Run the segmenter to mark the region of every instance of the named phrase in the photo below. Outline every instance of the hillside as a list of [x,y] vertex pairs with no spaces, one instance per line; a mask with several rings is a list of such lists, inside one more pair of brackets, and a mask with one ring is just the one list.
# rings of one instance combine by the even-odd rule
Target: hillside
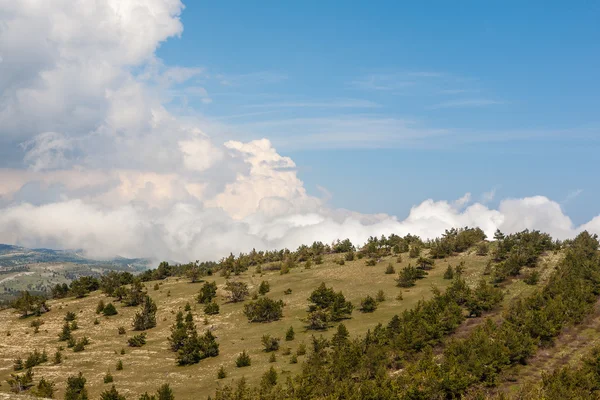
[[[270,367],[274,366],[280,384],[288,378],[304,374],[302,367],[314,350],[313,336],[331,339],[336,332],[337,322],[332,322],[327,330],[308,330],[307,321],[310,294],[323,282],[345,296],[355,307],[350,318],[341,320],[352,338],[379,334],[377,324],[388,325],[395,315],[401,315],[407,310],[427,309],[426,303],[441,301],[448,289],[456,293],[462,281],[469,287],[464,293],[485,293],[495,297],[493,290],[501,292],[500,302],[496,304],[482,295],[479,301],[488,301],[489,306],[473,307],[468,298],[457,318],[457,324],[438,334],[433,331],[435,324],[427,328],[430,332],[422,347],[412,338],[400,353],[403,360],[395,367],[387,366],[387,377],[403,379],[403,369],[413,370],[412,363],[427,357],[426,348],[433,345],[433,357],[448,359],[449,348],[462,341],[468,341],[481,329],[485,329],[485,321],[502,321],[515,301],[529,298],[555,280],[554,275],[569,250],[563,248],[540,252],[532,265],[500,280],[497,288],[478,289],[481,281],[496,280],[501,266],[508,265],[492,261],[498,256],[500,243],[489,244],[490,250],[483,256],[476,245],[442,258],[429,258],[435,250],[428,244],[419,257],[411,258],[409,252],[371,257],[347,257],[348,253],[324,254],[322,264],[299,262],[286,273],[282,273],[282,264],[275,262],[263,263],[260,269],[249,267],[238,275],[212,274],[193,283],[185,276],[174,276],[143,282],[144,289],[157,305],[156,327],[147,330],[147,343],[141,347],[128,347],[127,340],[137,333],[132,331],[132,319],[140,307],[127,307],[98,290],[80,298],[69,297],[47,301],[50,311],[41,314],[39,332],[35,333],[32,324],[36,317],[21,318],[13,309],[0,312],[3,341],[0,345],[0,391],[9,392],[9,386],[5,383],[13,372],[13,360],[26,357],[34,349],[47,351],[50,360],[33,368],[36,383],[41,377],[56,382],[55,398],[63,398],[67,378],[81,372],[87,380],[86,387],[91,398],[97,398],[113,384],[125,398],[135,399],[145,392],[154,392],[162,383],[169,383],[176,398],[207,398],[228,384],[236,385],[243,376],[251,387],[257,387]],[[553,369],[572,359],[566,356],[569,335],[593,338],[598,328],[595,308],[579,327],[579,322],[559,335],[557,351],[550,347],[537,351],[531,362],[532,368],[507,365],[499,370],[493,386],[507,393],[514,393],[523,382],[539,382],[540,368]],[[168,340],[178,311],[184,311],[187,303],[191,305],[191,314],[200,334],[209,329],[219,345],[219,354],[191,365],[179,366]],[[264,323],[249,322],[243,311],[263,281],[269,282],[270,290],[264,297],[284,301],[282,319]],[[82,352],[75,352],[58,339],[67,312],[75,312],[78,329],[72,332],[76,339],[88,337],[89,343]],[[416,280],[413,287],[398,287],[397,280],[402,269],[423,259],[433,261],[424,278]],[[208,316],[195,298],[205,283],[215,281],[220,314]],[[247,283],[250,294],[245,301],[235,303],[228,301],[225,287],[228,280]],[[375,297],[380,290],[386,295],[374,312],[360,312],[361,300],[368,295]],[[118,315],[104,316],[95,312],[100,300],[115,303]],[[264,351],[261,340],[264,335],[280,338],[280,348],[274,353]],[[251,357],[251,366],[237,368],[234,361],[243,350]],[[451,280],[446,274],[448,267],[462,266],[462,275]],[[62,363],[54,365],[52,360],[58,346],[62,346]],[[576,347],[583,354],[592,343],[582,339]],[[286,332],[291,326],[296,334],[293,340],[285,340]],[[545,362],[544,352],[557,353],[552,362]],[[108,370],[115,381],[110,384],[102,382]],[[216,379],[220,366],[225,370],[226,378]],[[538,281],[525,283],[534,270]],[[440,323],[449,318],[449,314],[432,320]],[[308,349],[307,354],[296,355],[303,345]],[[115,370],[119,359],[123,364],[123,370]],[[126,334],[119,334],[118,327],[126,327]],[[405,313],[403,319],[408,323],[410,315]],[[272,398],[286,398],[280,393]],[[486,392],[494,397],[495,389]],[[275,362],[269,359],[276,354]]]

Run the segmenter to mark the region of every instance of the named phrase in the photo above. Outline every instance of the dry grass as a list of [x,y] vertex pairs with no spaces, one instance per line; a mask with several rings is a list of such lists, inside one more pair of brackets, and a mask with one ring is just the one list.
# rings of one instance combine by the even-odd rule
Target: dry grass
[[[94,311],[99,300],[111,301],[98,291],[83,299],[50,300],[51,311],[40,318],[45,322],[36,335],[30,325],[31,319],[21,319],[9,309],[0,313],[0,380],[4,383],[12,371],[13,360],[18,357],[25,357],[29,351],[46,349],[50,358],[49,362],[34,368],[36,382],[41,376],[56,381],[57,398],[63,397],[66,378],[81,371],[86,378],[90,398],[98,398],[99,394],[111,385],[102,383],[105,373],[110,370],[118,390],[130,399],[146,391],[153,392],[164,382],[169,382],[177,398],[205,398],[213,394],[219,383],[236,380],[244,376],[253,384],[272,365],[284,376],[298,371],[305,356],[300,356],[298,364],[290,364],[290,356],[282,356],[282,350],[290,346],[293,353],[301,342],[309,346],[313,331],[306,331],[302,320],[306,315],[307,299],[312,291],[322,282],[344,293],[356,306],[366,294],[375,295],[381,288],[385,293],[387,298],[374,313],[362,313],[355,309],[351,319],[344,321],[352,335],[363,334],[380,322],[387,323],[393,315],[413,306],[420,300],[431,297],[431,287],[436,286],[442,289],[450,282],[442,278],[448,263],[454,265],[465,260],[465,278],[473,286],[479,280],[488,258],[469,254],[438,261],[428,277],[417,282],[415,287],[408,289],[396,288],[396,274],[385,275],[384,271],[391,261],[397,272],[411,261],[404,253],[402,264],[396,263],[395,257],[385,259],[375,266],[365,266],[365,260],[348,261],[342,267],[333,262],[339,257],[327,256],[323,265],[313,265],[309,271],[300,266],[284,276],[275,271],[257,275],[251,269],[238,278],[249,284],[252,293],[264,279],[270,283],[271,291],[267,296],[285,301],[284,319],[267,324],[249,323],[243,313],[243,303],[232,304],[220,299],[221,315],[208,316],[208,325],[204,326],[203,306],[195,303],[194,298],[202,283],[193,284],[184,279],[170,278],[160,283],[160,291],[153,290],[154,282],[145,283],[148,292],[158,305],[157,327],[148,331],[147,344],[141,348],[128,348],[125,340],[132,335],[131,320],[137,309],[118,306],[119,315],[111,317],[98,316]],[[220,355],[191,366],[181,367],[176,365],[174,353],[169,350],[167,339],[176,314],[188,301],[191,305],[199,331],[208,328],[212,329],[220,345]],[[75,353],[57,340],[66,311],[76,311],[80,329],[74,332],[74,337],[88,336],[92,341],[83,352]],[[269,354],[263,352],[260,340],[265,333],[282,338],[276,364],[268,363]],[[234,360],[245,349],[252,358],[252,366],[236,369]],[[58,345],[65,346],[63,364],[51,365],[52,357]],[[293,326],[296,336],[295,341],[287,342],[283,339],[288,326]],[[222,364],[228,377],[221,381],[216,380],[217,371]],[[215,276],[221,298],[225,278]],[[126,335],[118,335],[118,326],[125,326],[128,331]],[[115,365],[120,358],[125,369],[116,372]],[[292,289],[292,295],[283,295],[287,287]],[[8,385],[2,384],[0,391],[8,392]],[[402,289],[403,300],[394,300]],[[99,326],[92,323],[97,317],[100,321]],[[125,347],[126,355],[117,354]],[[334,334],[331,328],[325,335]]]

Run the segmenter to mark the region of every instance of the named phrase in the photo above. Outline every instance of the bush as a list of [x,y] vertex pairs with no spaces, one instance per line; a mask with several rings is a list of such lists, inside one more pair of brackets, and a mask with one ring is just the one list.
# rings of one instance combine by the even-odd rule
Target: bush
[[118,328],[118,334],[121,335],[125,334],[126,332],[126,331],[125,327],[122,326]]
[[449,265],[444,273],[443,278],[449,280],[453,279],[454,275],[454,271],[451,265]]
[[100,323],[100,322],[97,318],[95,319],[94,320],[93,324],[95,325],[99,325]]
[[278,338],[273,337],[268,334],[264,335],[263,334],[261,341],[263,345],[264,349],[265,352],[269,352],[276,351],[279,349],[279,343],[280,339]]
[[113,377],[109,370],[105,375],[103,379],[103,381],[105,384],[110,383],[112,383],[114,379],[113,378]]
[[273,367],[272,367],[267,371],[263,375],[261,379],[261,387],[265,388],[274,387],[277,383],[277,373]]
[[279,320],[283,314],[283,300],[276,301],[266,297],[262,297],[255,301],[252,301],[244,306],[244,313],[250,322],[269,322]]
[[206,304],[204,308],[204,313],[208,315],[214,315],[219,314],[220,310],[220,309],[219,305],[215,302],[213,300],[213,302]]
[[140,333],[142,334],[135,335],[132,337],[128,339],[128,346],[133,347],[141,347],[146,344],[146,333]]
[[292,289],[290,288],[289,288],[284,291],[284,295],[290,295],[292,293]]
[[118,360],[116,364],[116,370],[118,371],[123,370],[123,364],[122,360]]
[[240,353],[235,362],[237,368],[238,367],[239,368],[249,366],[251,365],[251,359],[249,355],[247,354],[245,350],[241,353]]
[[118,312],[113,304],[114,303],[108,303],[104,308],[102,312],[104,316],[110,316],[117,315],[118,313]]
[[225,286],[225,290],[229,292],[229,298],[231,302],[239,302],[243,301],[248,296],[249,292],[247,283],[242,282],[232,281],[228,281]]
[[89,344],[89,340],[88,338],[84,336],[83,338],[79,339],[73,347],[73,351],[76,352],[80,352],[84,350],[85,350],[85,345]]
[[100,300],[96,308],[96,314],[99,314],[103,312],[105,305],[104,301],[102,300]]
[[294,330],[292,326],[290,326],[288,330],[286,332],[285,339],[286,341],[290,341],[294,340],[295,336],[295,334]]
[[197,302],[203,304],[207,304],[211,303],[216,296],[217,287],[216,282],[205,282],[201,288],[199,293],[197,297]]
[[100,394],[100,400],[126,400],[126,397],[120,394],[119,393],[116,389],[114,385],[112,385],[111,389],[105,391]]
[[294,354],[290,359],[290,364],[296,364],[298,361],[297,355]]
[[477,247],[477,249],[476,254],[479,256],[485,256],[487,255],[489,251],[489,247],[488,243],[484,242],[481,242]]
[[47,398],[53,398],[54,394],[54,386],[55,386],[54,382],[47,380],[46,379],[42,377],[39,382],[37,386],[33,391],[35,393],[33,393],[36,397]]
[[269,362],[271,363],[276,362],[276,356],[274,352],[272,352],[270,357],[269,358]]
[[535,285],[539,282],[540,276],[539,272],[537,271],[533,271],[525,277],[524,282],[529,285]]
[[360,310],[364,313],[374,312],[376,310],[377,306],[377,301],[372,297],[368,295],[363,299],[361,301],[361,306]]
[[345,254],[345,261],[354,261],[355,257],[355,255],[354,251],[350,251]]
[[262,281],[259,287],[258,292],[260,295],[264,295],[270,291],[270,284],[266,281]]
[[68,322],[74,321],[77,317],[75,313],[71,311],[70,311],[68,312],[67,312],[64,318],[65,321]]
[[306,345],[303,343],[301,343],[298,347],[297,352],[296,350],[296,355],[301,356],[306,354]]
[[66,400],[84,400],[88,398],[87,391],[85,387],[86,380],[80,371],[78,376],[72,376],[67,379],[67,386],[64,398]]
[[227,376],[223,366],[221,366],[217,374],[217,378],[219,379],[223,379]]
[[350,316],[354,307],[351,302],[347,301],[341,291],[336,293],[332,288],[327,288],[324,283],[322,283],[316,290],[312,292],[308,300],[313,304],[309,304],[309,312],[322,311],[327,314],[327,320],[334,321],[338,321]]
[[385,274],[395,274],[395,272],[396,272],[394,267],[390,262],[387,267],[385,271]]
[[385,294],[383,290],[379,290],[375,298],[378,303],[383,302],[387,299],[386,298]]
[[133,323],[132,323],[134,330],[139,331],[147,330],[156,326],[156,313],[157,307],[153,300],[148,296],[146,296],[142,308],[134,317]]
[[56,351],[54,357],[53,362],[56,366],[57,365],[62,363],[62,353],[60,351]]
[[366,261],[366,266],[375,266],[376,264],[376,260],[371,258]]

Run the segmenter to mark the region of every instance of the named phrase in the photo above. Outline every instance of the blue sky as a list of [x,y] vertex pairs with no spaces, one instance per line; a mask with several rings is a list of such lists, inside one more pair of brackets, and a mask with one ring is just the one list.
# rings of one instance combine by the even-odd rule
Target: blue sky
[[[261,134],[271,139],[280,151],[294,159],[309,191],[317,193],[317,184],[331,192],[333,205],[366,212],[385,212],[401,216],[423,198],[453,198],[472,191],[474,198],[495,188],[501,198],[541,194],[558,200],[576,224],[598,213],[593,199],[599,196],[597,155],[600,143],[600,44],[600,3],[591,2],[425,2],[263,2],[187,2],[182,18],[185,29],[181,38],[168,40],[157,52],[170,65],[205,67],[207,78],[198,81],[212,102],[207,105],[193,96],[185,97],[185,104],[204,116],[218,118],[239,133]],[[174,99],[171,107],[178,108],[183,100]]]

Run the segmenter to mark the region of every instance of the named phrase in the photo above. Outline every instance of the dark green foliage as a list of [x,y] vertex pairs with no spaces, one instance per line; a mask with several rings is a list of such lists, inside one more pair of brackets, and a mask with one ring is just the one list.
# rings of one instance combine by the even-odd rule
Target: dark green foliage
[[420,256],[421,252],[421,248],[419,245],[415,245],[410,247],[409,256],[411,258],[416,258]]
[[540,276],[539,272],[538,271],[534,271],[530,273],[525,277],[524,282],[529,285],[535,285],[539,282]]
[[262,297],[255,301],[252,301],[244,306],[244,313],[250,322],[269,322],[279,320],[283,314],[283,307],[284,303],[280,300],[276,301],[266,297]]
[[213,334],[208,329],[204,335],[198,335],[193,319],[192,314],[188,312],[184,322],[181,311],[177,316],[176,321],[171,330],[171,335],[169,338],[172,350],[177,352],[177,361],[179,365],[187,365],[197,363],[203,359],[210,357],[216,357],[219,353],[219,346]]
[[395,274],[396,271],[394,267],[390,262],[386,268],[385,273],[386,274]]
[[406,288],[411,287],[415,285],[416,280],[424,278],[427,274],[427,272],[421,269],[416,268],[411,265],[408,265],[401,270],[398,277],[397,282],[397,286]]
[[100,321],[96,318],[95,320],[94,318],[93,324],[95,325],[99,325],[100,323]]
[[28,369],[25,373],[21,374],[11,374],[11,378],[7,380],[12,392],[17,393],[17,394],[30,389],[33,385],[33,376],[34,374],[32,369]]
[[120,351],[120,354],[123,355],[125,354],[125,350],[123,347]]
[[73,348],[76,344],[76,340],[75,338],[71,336],[67,341],[67,347],[69,348]]
[[355,250],[355,248],[351,241],[348,239],[346,239],[342,241],[338,240],[336,242],[332,247],[333,252],[336,253],[345,253],[350,252]]
[[74,312],[70,311],[68,312],[67,312],[64,318],[65,321],[68,322],[75,321],[77,317],[77,316]]
[[264,351],[267,352],[277,351],[279,348],[279,343],[280,339],[278,338],[273,337],[267,334],[262,336],[261,342],[264,348]]
[[54,355],[53,363],[56,365],[61,364],[62,362],[62,353],[60,351],[56,351]]
[[71,329],[69,323],[67,322],[64,323],[61,333],[59,335],[59,341],[67,341],[72,337],[71,333]]
[[377,262],[376,261],[375,259],[368,259],[365,264],[367,266],[375,266]]
[[361,304],[360,311],[365,313],[369,312],[373,312],[376,310],[377,306],[377,301],[372,297],[368,295],[369,296],[367,296],[361,300]]
[[123,370],[123,364],[122,360],[118,360],[116,364],[116,370],[118,371]]
[[112,383],[114,379],[110,371],[109,372],[108,370],[103,379],[103,381],[105,384],[110,383]]
[[125,305],[133,307],[138,306],[144,302],[145,298],[149,297],[145,293],[141,280],[137,278],[133,280],[133,281],[123,300]]
[[309,313],[313,313],[317,311],[326,312],[328,321],[338,321],[345,318],[349,318],[354,307],[351,302],[347,301],[341,291],[336,293],[332,288],[327,288],[324,283],[322,283],[316,290],[312,292],[308,300],[312,303],[309,306]]
[[276,356],[274,352],[272,352],[269,358],[269,362],[272,363],[276,362]]
[[297,356],[301,356],[306,354],[306,345],[303,343],[301,343],[298,347],[296,354]]
[[287,341],[291,341],[294,340],[295,336],[295,334],[294,330],[292,326],[290,326],[286,332],[285,336],[285,340]]
[[492,309],[502,301],[503,297],[502,291],[498,288],[492,286],[482,279],[480,280],[478,285],[468,298],[465,304],[469,312],[470,316],[478,317],[484,312]]
[[424,257],[419,257],[416,262],[417,268],[424,270],[430,270],[432,269],[434,265],[434,261],[432,259]]
[[477,246],[477,250],[476,254],[479,256],[486,256],[489,252],[489,246],[487,242],[482,242]]
[[15,371],[19,371],[23,369],[24,369],[24,364],[22,358],[18,358],[13,361],[13,370]]
[[245,350],[241,353],[240,353],[236,359],[235,363],[238,368],[249,366],[251,365],[251,359],[249,355],[247,354]]
[[486,236],[480,228],[467,228],[453,229],[455,228],[445,231],[441,238],[434,239],[430,244],[430,256],[434,258],[444,258],[453,254],[463,252],[472,246],[486,239]]
[[226,291],[229,292],[229,300],[232,302],[239,302],[243,301],[248,296],[249,292],[247,284],[245,282],[233,281],[227,281],[225,288]]
[[148,296],[146,296],[141,310],[134,316],[133,324],[133,329],[138,331],[142,330],[146,330],[152,328],[156,326],[156,313],[157,307],[153,300]]
[[270,291],[270,284],[266,281],[262,281],[259,287],[258,292],[260,295],[264,295]]
[[111,316],[119,314],[118,313],[118,312],[113,304],[114,303],[108,303],[103,309],[102,311],[103,315],[107,316]]
[[88,338],[84,336],[85,337],[78,339],[73,347],[73,351],[76,352],[80,352],[85,350],[85,346],[90,343]]
[[88,400],[87,390],[85,386],[86,381],[81,372],[76,376],[68,377],[67,381],[67,385],[64,400]]
[[125,334],[126,332],[126,331],[125,327],[122,326],[118,328],[118,334],[121,335]]
[[270,367],[270,369],[262,376],[260,385],[264,388],[274,387],[277,383],[277,373],[274,368],[275,367]]
[[346,253],[344,259],[346,261],[354,261],[355,257],[355,253],[354,251],[350,251]]
[[187,302],[184,308],[184,311],[188,312],[191,311],[191,304],[190,306],[189,302]]
[[128,339],[128,346],[133,347],[141,347],[146,344],[146,333],[142,333],[140,334],[134,335],[134,336]]
[[221,366],[218,371],[217,376],[218,379],[222,379],[226,378],[227,375],[225,370],[223,366]]
[[75,330],[79,329],[78,324],[76,320],[72,321],[70,325],[70,329],[71,331],[75,331]]
[[118,393],[118,392],[115,387],[115,385],[112,385],[111,389],[105,391],[100,394],[100,400],[126,400],[126,397]]
[[197,302],[203,304],[207,304],[211,303],[216,296],[217,286],[215,281],[211,282],[205,282],[201,288],[199,293],[197,297]]
[[448,266],[443,276],[444,279],[450,280],[454,278],[454,270],[451,265],[448,265]]
[[174,395],[168,383],[164,383],[166,384],[161,385],[157,391],[157,400],[174,400]]
[[[46,351],[40,352],[36,349],[28,355],[24,363],[20,369],[24,368],[29,369],[41,364],[47,361],[48,359]],[[19,369],[16,369],[19,359],[16,359],[14,365],[14,369],[17,370]]]
[[54,390],[55,384],[53,381],[47,380],[43,377],[42,377],[33,391],[33,393],[36,397],[49,398],[53,398],[54,394]]
[[204,309],[204,313],[208,315],[214,315],[219,314],[220,310],[220,309],[219,305],[215,302],[214,301],[205,305]]
[[296,364],[298,361],[297,355],[295,354],[293,354],[290,358],[290,364]]

